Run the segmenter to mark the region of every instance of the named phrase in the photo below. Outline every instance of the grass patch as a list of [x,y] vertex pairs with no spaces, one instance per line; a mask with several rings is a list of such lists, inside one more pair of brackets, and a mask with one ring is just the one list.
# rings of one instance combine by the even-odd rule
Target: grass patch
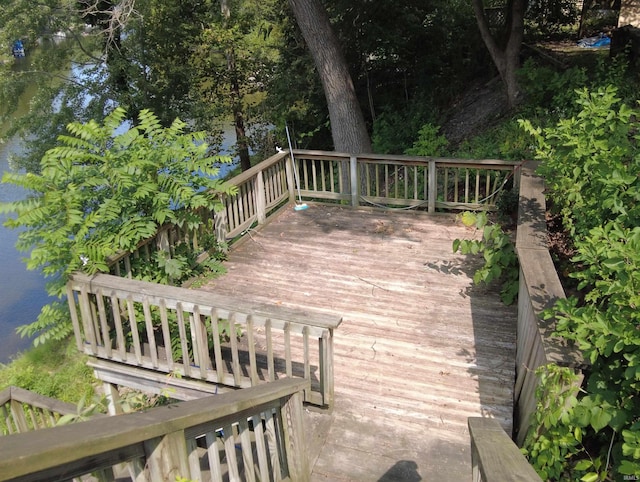
[[0,391],[10,386],[15,386],[70,403],[77,404],[81,399],[92,400],[97,382],[94,377],[91,368],[86,365],[86,356],[78,351],[72,338],[59,341],[52,341],[26,351],[10,363],[5,365],[0,364]]

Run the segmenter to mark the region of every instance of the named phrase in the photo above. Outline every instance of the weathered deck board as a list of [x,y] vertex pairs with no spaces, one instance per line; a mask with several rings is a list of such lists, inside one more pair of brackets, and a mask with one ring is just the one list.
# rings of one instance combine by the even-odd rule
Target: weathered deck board
[[453,239],[474,235],[449,215],[433,216],[407,211],[387,211],[311,205],[307,211],[286,210],[259,232],[252,231],[231,252],[226,265],[229,273],[201,289],[292,307],[304,306],[344,316],[344,321],[335,334],[335,379],[336,401],[330,429],[313,470],[313,480],[407,480],[470,480],[471,470],[467,416],[492,416],[510,433],[515,355],[515,308],[502,306],[497,293],[473,287],[471,276],[473,269],[468,259],[450,252]]

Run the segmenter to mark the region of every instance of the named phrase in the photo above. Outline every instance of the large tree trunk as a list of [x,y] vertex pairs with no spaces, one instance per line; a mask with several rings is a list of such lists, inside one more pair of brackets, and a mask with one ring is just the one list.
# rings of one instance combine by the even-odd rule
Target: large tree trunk
[[524,33],[524,17],[527,4],[527,0],[510,0],[507,5],[507,21],[504,41],[501,45],[491,32],[486,17],[482,0],[472,0],[474,10],[478,26],[482,37],[502,80],[505,85],[509,106],[513,107],[517,104],[519,96],[519,89],[516,74],[519,67],[519,56]]
[[334,147],[336,151],[354,154],[371,152],[371,142],[348,68],[347,64],[337,39],[333,31],[326,11],[318,0],[288,0],[303,36],[311,54],[321,80],[328,106]]
[[[236,135],[236,144],[240,160],[241,171],[245,171],[251,168],[251,164],[249,150],[244,121],[241,93],[235,59],[235,52],[232,46],[225,51],[230,81],[230,95],[234,121],[234,127]],[[228,25],[230,19],[231,11],[227,0],[221,0],[221,10],[224,20]]]

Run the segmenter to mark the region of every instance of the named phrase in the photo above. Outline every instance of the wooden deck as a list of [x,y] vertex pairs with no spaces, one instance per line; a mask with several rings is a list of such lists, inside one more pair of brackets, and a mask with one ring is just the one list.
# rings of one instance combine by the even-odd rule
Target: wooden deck
[[516,307],[503,307],[496,292],[472,286],[473,263],[464,256],[451,254],[452,240],[474,235],[451,215],[428,215],[411,211],[383,211],[311,204],[307,211],[294,211],[290,206],[259,231],[250,231],[232,250],[226,263],[228,273],[200,289],[291,307],[303,307],[340,315],[345,319],[335,333],[335,406],[331,413],[308,412],[314,481],[455,481],[472,479],[467,416],[495,417],[510,434],[512,417],[515,358]]

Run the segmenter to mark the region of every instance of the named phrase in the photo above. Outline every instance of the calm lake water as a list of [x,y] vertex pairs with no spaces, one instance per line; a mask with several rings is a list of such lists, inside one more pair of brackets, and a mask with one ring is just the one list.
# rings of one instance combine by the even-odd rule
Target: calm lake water
[[[9,229],[1,225],[0,231],[0,363],[7,363],[13,355],[29,347],[31,341],[17,335],[15,330],[17,326],[30,323],[36,319],[43,305],[49,303],[49,298],[45,290],[45,280],[41,272],[27,271],[25,263],[22,259],[27,254],[16,251],[15,246],[19,231]],[[25,192],[16,186],[0,183],[0,202],[19,200],[25,196]],[[2,173],[9,169],[7,157],[12,152],[16,152],[19,148],[19,143],[13,139],[5,144],[0,144],[0,168]],[[3,225],[7,216],[0,213],[0,221]]]

